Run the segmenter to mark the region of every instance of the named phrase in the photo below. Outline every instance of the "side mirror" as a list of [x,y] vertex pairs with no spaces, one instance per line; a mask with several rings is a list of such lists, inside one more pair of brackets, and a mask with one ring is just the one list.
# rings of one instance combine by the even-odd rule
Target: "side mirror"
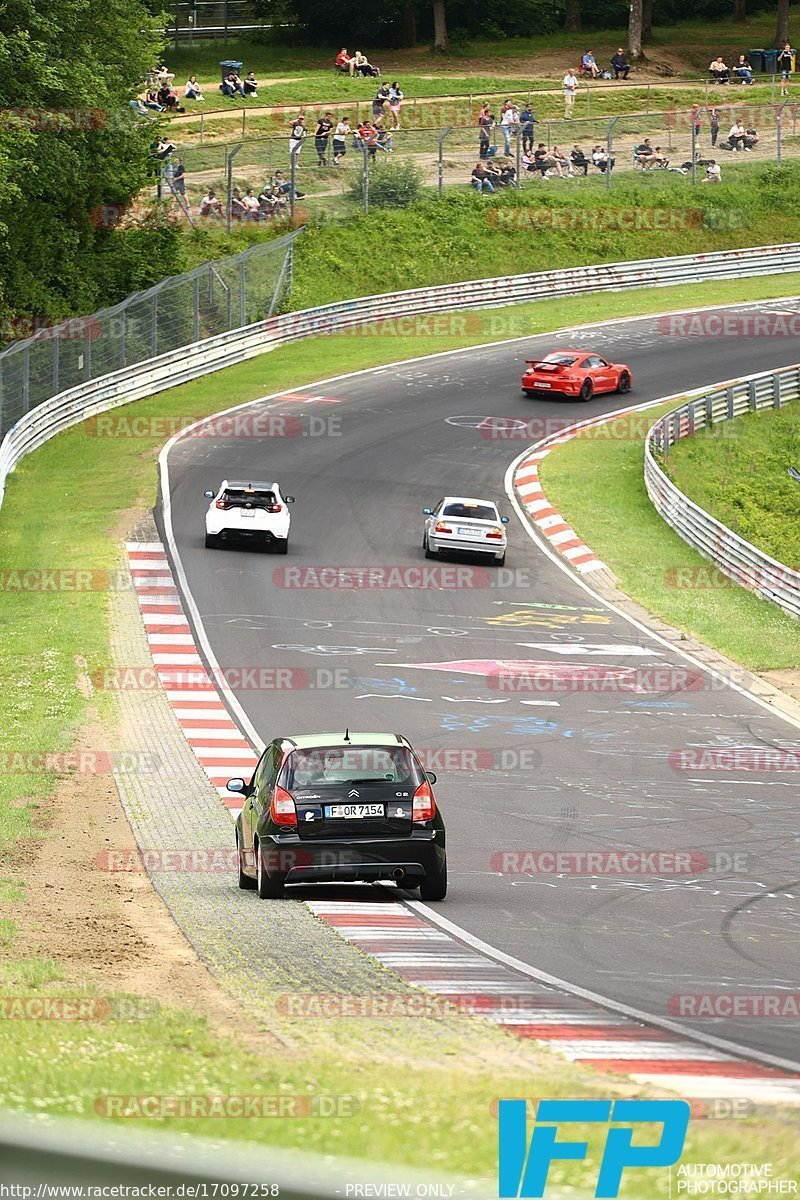
[[202,494],[209,499],[213,499],[215,495],[215,491],[207,490]]
[[226,783],[226,788],[228,792],[243,794],[245,791],[246,786],[244,780],[240,778],[232,778]]
[[287,504],[293,504],[295,501],[295,497],[293,496],[285,496],[284,499]]
[[501,516],[501,523],[504,524],[508,524],[510,520],[511,519],[507,516],[503,516],[502,518]]
[[434,784],[438,781],[435,772],[430,771],[426,771],[426,776],[429,783]]
[[422,510],[424,515],[433,515],[433,511],[430,507],[426,507]]

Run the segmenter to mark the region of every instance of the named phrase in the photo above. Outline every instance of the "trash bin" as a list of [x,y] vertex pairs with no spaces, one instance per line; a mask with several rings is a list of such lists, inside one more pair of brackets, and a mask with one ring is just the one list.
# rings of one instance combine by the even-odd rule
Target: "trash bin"
[[754,73],[763,73],[765,70],[764,56],[765,52],[763,48],[759,49],[753,49],[749,50],[748,57]]
[[765,73],[772,75],[777,74],[777,61],[778,51],[773,49],[763,51],[764,67]]
[[226,79],[229,73],[234,72],[239,75],[243,66],[242,62],[230,60],[223,60],[219,62],[221,69],[221,78],[223,82]]

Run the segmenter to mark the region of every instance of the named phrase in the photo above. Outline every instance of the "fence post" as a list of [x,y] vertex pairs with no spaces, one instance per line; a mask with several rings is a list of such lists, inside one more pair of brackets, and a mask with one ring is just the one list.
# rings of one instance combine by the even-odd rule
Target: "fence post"
[[734,420],[734,392],[733,387],[728,387],[726,390],[726,398],[727,420]]
[[518,190],[521,190],[521,167],[522,145],[522,132],[521,127],[516,126],[516,162],[515,166],[516,174],[516,185]]
[[239,314],[240,318],[239,324],[243,327],[246,323],[246,308],[245,304],[246,294],[246,261],[249,257],[250,251],[248,250],[241,256],[239,264],[239,286],[240,302],[239,306],[240,310]]
[[243,137],[246,131],[246,113],[247,111],[246,106],[242,110],[242,130],[241,130]]
[[295,205],[296,183],[296,171],[298,150],[296,149],[290,154],[290,218],[292,225],[294,221]]
[[782,161],[782,118],[783,110],[788,102],[786,99],[779,107],[776,114],[776,161],[779,166]]
[[619,117],[615,116],[610,118],[607,130],[607,142],[606,146],[607,160],[605,175],[606,191],[610,190],[611,183],[612,163],[612,130],[618,118]]
[[232,215],[231,205],[232,197],[232,162],[234,157],[242,148],[242,143],[233,148],[230,152],[226,152],[227,195],[227,204],[226,223],[227,233],[231,233]]
[[22,411],[24,415],[29,411],[30,403],[30,351],[27,346],[23,353],[23,374],[22,397]]
[[365,144],[363,150],[364,163],[363,168],[362,195],[363,193],[363,206],[365,214],[369,212],[369,150]]
[[158,306],[158,292],[155,292],[152,297],[151,332],[151,356],[154,357],[157,355],[157,328]]
[[590,115],[591,105],[591,90],[588,84],[586,86],[586,111],[587,119]]
[[200,117],[200,136],[199,140],[201,145],[203,143],[204,135],[204,114],[205,113],[201,112]]
[[751,379],[748,383],[748,405],[751,411],[756,411],[758,407],[757,396],[756,381]]
[[781,376],[776,373],[773,377],[773,408],[777,410],[781,409]]
[[693,117],[691,129],[691,160],[692,158],[691,175],[692,183],[693,187],[697,185],[697,167],[696,144],[697,137],[696,132],[696,119]]
[[443,194],[443,154],[444,142],[446,138],[452,130],[452,127],[448,127],[440,133],[438,141],[438,198],[441,199]]

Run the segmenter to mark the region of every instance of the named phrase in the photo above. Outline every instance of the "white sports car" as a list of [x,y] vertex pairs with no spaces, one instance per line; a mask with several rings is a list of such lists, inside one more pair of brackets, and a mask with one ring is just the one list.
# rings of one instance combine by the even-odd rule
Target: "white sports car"
[[285,554],[288,549],[290,519],[288,505],[294,502],[293,496],[283,497],[277,483],[231,481],[223,480],[217,492],[209,490],[203,494],[211,501],[206,514],[205,547],[214,549],[224,542],[245,541],[256,541]]
[[500,566],[505,562],[507,535],[504,526],[508,524],[509,518],[500,516],[494,502],[479,499],[449,496],[442,499],[433,509],[424,507],[425,520],[423,540],[423,547],[426,557],[433,558],[448,550],[491,555]]

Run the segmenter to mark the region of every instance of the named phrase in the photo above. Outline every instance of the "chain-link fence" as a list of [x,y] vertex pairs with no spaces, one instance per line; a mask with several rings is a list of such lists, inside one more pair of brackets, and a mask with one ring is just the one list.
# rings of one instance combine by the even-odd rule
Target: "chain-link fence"
[[241,254],[209,262],[185,274],[170,278],[116,305],[84,318],[78,318],[43,327],[6,347],[0,354],[0,440],[26,412],[58,393],[136,363],[262,319],[275,312],[291,285],[292,233],[278,239],[254,246]]

